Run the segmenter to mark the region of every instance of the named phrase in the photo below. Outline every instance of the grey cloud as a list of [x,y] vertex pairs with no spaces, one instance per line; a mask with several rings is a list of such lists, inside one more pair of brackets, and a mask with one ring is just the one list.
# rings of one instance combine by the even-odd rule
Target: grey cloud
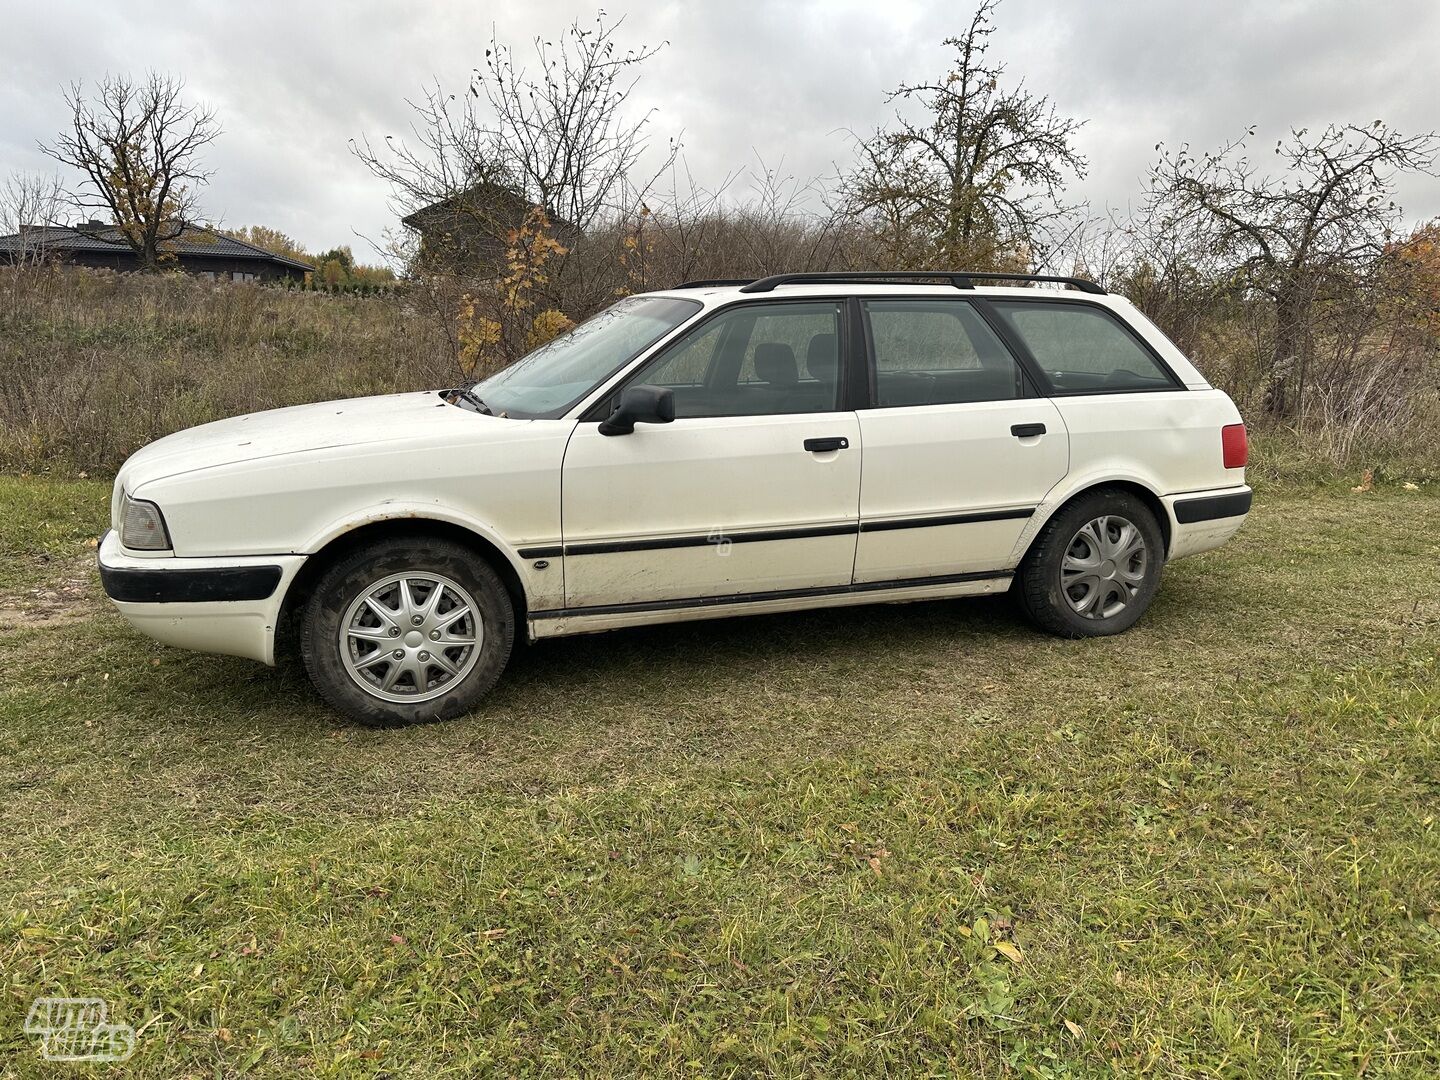
[[[207,159],[216,173],[203,205],[228,224],[268,223],[315,247],[357,242],[394,225],[385,190],[348,153],[352,136],[404,135],[408,121],[403,101],[436,76],[457,90],[464,85],[492,26],[518,46],[537,33],[553,37],[571,18],[593,18],[594,6],[550,1],[485,5],[442,0],[417,6],[363,1],[325,6],[292,3],[87,5],[65,1],[11,6],[0,46],[0,169],[51,169],[34,142],[52,138],[65,119],[59,89],[74,79],[151,67],[185,76],[195,96],[215,106],[226,131]],[[1093,168],[1077,192],[1101,207],[1133,201],[1156,142],[1212,146],[1256,123],[1259,156],[1289,127],[1382,117],[1408,132],[1440,128],[1440,102],[1430,70],[1440,42],[1440,6],[1421,0],[1369,5],[1146,2],[1068,3],[1007,0],[993,45],[1013,76],[1052,96],[1063,111],[1090,120],[1079,140]],[[947,56],[939,41],[962,30],[971,8],[943,2],[670,2],[630,4],[622,36],[629,44],[669,42],[646,69],[633,105],[653,111],[655,142],[684,130],[685,157],[698,182],[711,185],[760,158],[798,177],[825,176],[849,154],[844,129],[867,130],[888,117],[884,96],[898,82],[942,72]],[[1399,189],[1410,218],[1440,216],[1440,180],[1407,178]]]

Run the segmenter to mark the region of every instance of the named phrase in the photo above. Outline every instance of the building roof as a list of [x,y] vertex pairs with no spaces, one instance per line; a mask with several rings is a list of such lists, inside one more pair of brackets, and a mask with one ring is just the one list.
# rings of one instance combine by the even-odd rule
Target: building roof
[[[104,225],[86,225],[75,227],[53,226],[29,226],[25,228],[23,249],[20,233],[0,237],[0,253],[17,253],[26,248],[30,250],[106,252],[130,253],[130,249],[117,227]],[[313,266],[205,228],[186,225],[176,237],[159,241],[159,250],[179,256],[203,256],[271,261],[303,271],[314,271]]]
[[[462,216],[470,216],[477,210],[506,213],[515,216],[515,225],[537,204],[513,187],[489,181],[482,181],[439,201],[418,208],[401,218],[401,223],[407,227],[423,233],[431,222]],[[567,221],[546,208],[546,213],[553,229],[566,230],[571,227]]]

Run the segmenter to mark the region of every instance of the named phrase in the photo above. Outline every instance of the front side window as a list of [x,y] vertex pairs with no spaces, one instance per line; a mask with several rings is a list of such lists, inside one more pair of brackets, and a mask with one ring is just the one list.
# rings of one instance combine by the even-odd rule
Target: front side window
[[475,385],[474,390],[491,412],[521,419],[554,418],[563,415],[602,382],[699,311],[703,305],[693,300],[652,296],[627,298],[533,351],[509,367]]
[[962,300],[888,299],[864,301],[874,358],[876,405],[886,407],[964,403],[1015,399],[1027,395],[1026,384],[1020,368],[1001,341],[968,302]]
[[841,303],[833,301],[745,304],[719,314],[668,349],[631,382],[669,387],[674,393],[676,418],[823,412],[836,410],[840,365]]
[[1057,391],[1076,393],[1175,389],[1175,380],[1146,347],[1107,310],[1092,304],[1021,301],[995,301],[992,305],[1026,345]]

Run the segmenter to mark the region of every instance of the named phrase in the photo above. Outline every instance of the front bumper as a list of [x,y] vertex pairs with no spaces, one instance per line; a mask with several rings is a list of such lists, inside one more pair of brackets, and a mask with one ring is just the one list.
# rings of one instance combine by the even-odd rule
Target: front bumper
[[276,628],[285,593],[306,557],[299,555],[217,558],[137,557],[125,554],[113,529],[101,541],[97,558],[102,585],[115,606],[136,630],[164,643],[185,649],[245,657],[273,665]]
[[1220,547],[1238,532],[1250,510],[1253,494],[1249,487],[1241,485],[1231,488],[1167,496],[1163,500],[1171,519],[1171,540],[1169,558],[1173,560]]

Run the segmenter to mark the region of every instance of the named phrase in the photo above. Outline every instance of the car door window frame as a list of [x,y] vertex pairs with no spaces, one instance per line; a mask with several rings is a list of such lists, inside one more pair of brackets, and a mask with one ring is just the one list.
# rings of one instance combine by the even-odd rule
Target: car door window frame
[[1021,336],[1011,326],[1001,313],[993,307],[990,299],[978,298],[973,302],[1011,351],[1023,364],[1047,397],[1065,397],[1170,392],[1188,389],[1157,350],[1120,316],[1106,305],[1067,295],[1029,297],[1005,296],[1002,303],[1062,305],[1096,309],[1130,337],[1153,361],[1158,369],[1168,378],[1170,385],[1151,387],[1112,387],[1068,388],[1057,387]]
[[[838,332],[839,368],[837,380],[837,403],[833,409],[801,413],[734,414],[738,416],[823,415],[828,411],[845,412],[864,407],[854,402],[856,375],[863,383],[866,359],[863,348],[857,357],[856,339],[864,336],[856,330],[860,316],[857,301],[847,293],[818,295],[771,297],[731,302],[717,306],[686,327],[682,333],[667,342],[635,367],[624,373],[581,415],[579,423],[601,422],[612,413],[625,388],[645,382],[646,376],[669,358],[673,351],[685,347],[694,337],[704,333],[714,320],[743,308],[785,307],[811,303],[832,305],[838,309]],[[715,417],[677,417],[674,422],[679,423],[694,419],[715,419]]]
[[977,297],[941,295],[932,292],[923,294],[909,293],[879,294],[852,297],[855,323],[863,330],[857,336],[861,339],[863,351],[863,404],[856,404],[857,409],[929,408],[984,404],[984,402],[942,402],[913,405],[888,405],[880,403],[878,389],[878,362],[870,317],[863,306],[865,301],[924,301],[951,304],[966,304],[995,335],[1016,367],[1020,377],[1020,393],[1014,398],[1000,400],[1022,401],[1044,396],[1046,384],[1038,380],[1033,357],[1017,350],[1007,334],[997,324],[999,315],[986,309],[986,305]]

